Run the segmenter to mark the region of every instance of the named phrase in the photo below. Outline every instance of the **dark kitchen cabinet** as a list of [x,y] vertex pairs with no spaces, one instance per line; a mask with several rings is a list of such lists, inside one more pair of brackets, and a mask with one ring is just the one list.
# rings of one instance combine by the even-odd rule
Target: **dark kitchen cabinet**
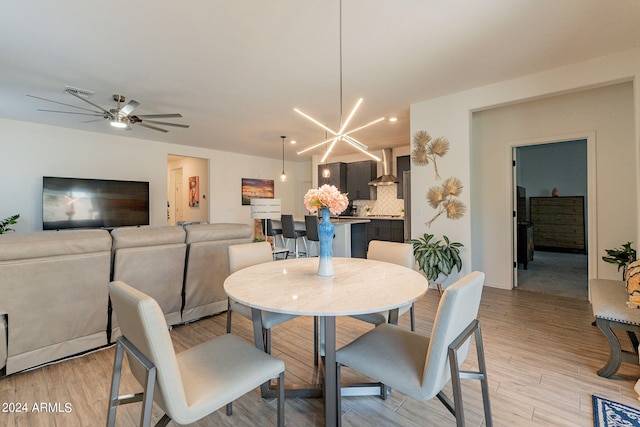
[[367,248],[370,240],[378,240],[404,243],[404,221],[401,219],[395,219],[391,220],[387,219],[370,219],[371,222],[367,224]]
[[[321,186],[326,184],[333,185],[337,187],[339,191],[344,192],[348,192],[347,185],[347,163],[337,162],[335,163],[330,163],[326,165],[318,165],[318,185]],[[330,172],[330,178],[323,178],[322,174],[326,166]],[[350,196],[349,199],[353,199]]]
[[404,178],[403,173],[405,171],[410,171],[410,165],[411,167],[410,159],[410,155],[404,156],[398,156],[396,159],[396,168],[398,181],[397,186],[397,199],[404,199],[403,190],[403,182]]
[[377,177],[377,163],[374,161],[362,161],[358,162],[350,163],[346,164],[347,178],[347,189],[349,200],[368,200],[375,199],[375,189],[369,185],[369,182],[373,180]]

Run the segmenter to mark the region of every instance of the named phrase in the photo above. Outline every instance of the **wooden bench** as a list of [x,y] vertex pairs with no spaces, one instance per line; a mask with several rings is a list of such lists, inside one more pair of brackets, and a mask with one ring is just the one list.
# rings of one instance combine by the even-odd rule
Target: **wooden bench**
[[[622,362],[639,364],[638,346],[639,342],[636,333],[640,333],[640,309],[631,308],[627,307],[628,295],[624,281],[598,279],[590,279],[591,302],[597,326],[605,336],[610,346],[610,356],[606,365],[596,373],[600,376],[609,378],[617,372]],[[622,350],[620,342],[613,329],[619,329],[627,332],[633,347],[633,351]]]

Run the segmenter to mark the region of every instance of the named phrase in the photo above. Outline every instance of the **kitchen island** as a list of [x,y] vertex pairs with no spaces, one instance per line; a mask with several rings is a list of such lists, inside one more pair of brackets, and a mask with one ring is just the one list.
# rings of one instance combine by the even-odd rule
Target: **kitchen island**
[[[371,221],[367,218],[345,217],[335,217],[330,220],[335,225],[333,245],[333,256],[338,257],[348,257],[365,258],[367,241],[366,238],[366,225]],[[318,256],[319,248],[319,244],[308,244],[309,256]],[[296,229],[305,230],[305,225],[304,218],[294,218],[294,224]],[[281,222],[277,220],[273,220],[273,228],[281,228]],[[294,244],[292,238],[287,247],[292,253]]]

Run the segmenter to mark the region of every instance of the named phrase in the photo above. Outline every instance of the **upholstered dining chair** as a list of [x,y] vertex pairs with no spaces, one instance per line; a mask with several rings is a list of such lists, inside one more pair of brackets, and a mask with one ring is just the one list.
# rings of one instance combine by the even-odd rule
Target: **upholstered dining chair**
[[[382,261],[401,265],[414,270],[415,262],[412,245],[408,243],[403,243],[373,240],[369,244],[367,255],[367,259]],[[376,325],[389,322],[389,310],[383,312],[373,313],[351,316],[351,317]],[[399,316],[409,311],[410,313],[410,326],[412,331],[415,331],[415,322],[414,303],[401,307],[398,311]]]
[[[279,426],[284,426],[284,362],[259,350],[254,346],[230,334],[216,337],[176,354],[162,310],[154,299],[121,281],[110,282],[109,292],[113,307],[119,319],[122,336],[118,336],[110,394],[107,427],[115,426],[117,406],[142,400],[141,426],[150,426],[153,401],[166,413],[155,426],[164,426],[172,420],[179,425],[194,423],[226,405],[228,415],[232,415],[232,401],[273,378],[278,378],[278,392],[277,418]],[[137,380],[145,390],[135,395],[118,396],[124,351],[128,354],[130,369]]]
[[305,215],[305,220],[306,238],[307,242],[312,246],[307,248],[307,257],[311,256],[310,255],[310,249],[314,246],[318,247],[317,253],[319,254],[319,237],[318,230],[319,220],[317,215]]
[[[341,366],[347,366],[394,389],[418,400],[428,400],[436,396],[455,417],[458,426],[464,426],[464,417],[461,388],[461,378],[480,379],[486,426],[492,426],[486,368],[480,325],[477,317],[485,276],[483,272],[472,272],[447,288],[441,296],[430,338],[384,322],[336,352],[338,387],[340,384]],[[472,334],[475,338],[478,367],[478,372],[461,371],[460,367],[468,355],[470,347]],[[453,388],[453,402],[443,393],[443,387],[451,380]],[[381,398],[387,397],[385,387],[381,385]],[[341,400],[338,396],[338,413],[340,413]]]
[[[228,247],[229,269],[230,274],[243,268],[262,263],[273,261],[272,249],[269,242],[258,242],[254,243],[231,245]],[[263,332],[264,345],[267,353],[271,353],[271,328],[296,317],[292,315],[262,311],[261,315],[263,326]],[[231,333],[232,319],[232,313],[235,312],[250,320],[252,319],[251,308],[234,300],[229,297],[229,308],[227,312],[227,333]]]
[[288,214],[282,214],[281,217],[282,234],[283,238],[287,243],[290,239],[294,239],[294,248],[295,258],[299,257],[300,252],[298,248],[298,239],[303,237],[303,242],[305,246],[305,255],[308,250],[306,241],[305,237],[306,235],[306,230],[296,230],[294,220],[292,215]]

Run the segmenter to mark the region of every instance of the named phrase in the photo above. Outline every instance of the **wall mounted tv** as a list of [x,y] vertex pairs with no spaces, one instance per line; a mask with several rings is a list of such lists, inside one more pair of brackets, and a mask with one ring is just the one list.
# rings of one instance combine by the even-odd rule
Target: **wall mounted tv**
[[43,190],[42,194],[43,206],[43,230],[91,228],[110,228],[126,226],[149,225],[149,182],[90,179],[52,177],[43,177]]

